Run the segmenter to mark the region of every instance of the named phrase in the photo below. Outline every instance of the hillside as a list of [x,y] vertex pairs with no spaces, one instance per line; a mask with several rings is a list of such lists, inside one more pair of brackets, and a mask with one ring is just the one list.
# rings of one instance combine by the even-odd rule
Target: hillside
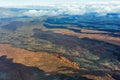
[[[41,79],[50,80],[54,80],[55,78],[59,78],[59,80],[66,80],[67,77],[67,80],[86,80],[90,79],[97,80],[114,80],[109,74],[105,73],[103,74],[105,75],[99,75],[104,72],[100,71],[102,72],[94,72],[92,73],[88,71],[89,70],[83,68],[79,68],[76,63],[70,61],[66,58],[62,57],[63,56],[49,54],[46,52],[31,52],[23,49],[15,48],[10,45],[6,44],[0,44],[0,68],[1,66],[0,71],[2,71],[2,73],[7,73],[5,74],[10,76],[8,77],[3,77],[7,79],[4,80],[9,80],[13,79],[18,80],[37,80]],[[4,78],[0,76],[0,79],[2,79]],[[32,75],[33,73],[37,75]],[[99,76],[97,76],[98,73]],[[77,77],[77,78],[75,77],[76,75]],[[61,78],[64,77],[63,79]],[[96,74],[96,77],[95,75]]]
[[[91,10],[83,14],[79,14],[82,9],[79,7],[83,7],[78,5],[79,8],[77,10],[77,5],[65,6],[61,5],[43,6],[27,6],[16,8],[4,8],[0,7],[1,14],[0,15],[0,80],[92,80],[120,80],[120,21],[120,14],[115,11],[117,13],[109,12],[102,14],[98,12],[90,12],[97,10],[90,9],[92,5],[84,7],[86,11],[89,9]],[[114,9],[118,9],[117,5]],[[70,10],[75,8],[75,12],[74,10]],[[104,6],[105,10],[107,8]],[[92,8],[95,9],[97,8]]]

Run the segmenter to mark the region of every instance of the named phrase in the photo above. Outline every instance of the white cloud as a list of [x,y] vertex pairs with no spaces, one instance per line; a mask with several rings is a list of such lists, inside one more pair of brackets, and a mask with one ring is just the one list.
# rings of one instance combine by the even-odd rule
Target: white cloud
[[99,13],[103,13],[116,12],[120,12],[120,1],[116,0],[108,2],[92,2],[87,5],[91,5],[93,7],[94,5],[94,10]]
[[61,7],[70,14],[82,14],[92,12],[96,12],[100,14],[113,13],[120,13],[120,1],[116,0],[117,1],[103,2],[92,2],[85,4],[78,4],[80,3],[76,4],[78,3],[69,5],[65,6],[67,5],[64,5]]
[[25,12],[22,14],[29,16],[39,16],[52,15],[50,16],[54,15],[52,16],[59,15],[59,13],[63,13],[61,11],[49,10],[29,10]]
[[52,5],[53,8],[54,6],[57,10],[52,9],[48,10],[44,9],[36,10],[30,10],[23,13],[26,15],[32,16],[36,16],[51,15],[57,15],[65,13],[64,14],[80,15],[85,14],[83,13],[95,12],[99,13],[101,15],[105,15],[107,13],[120,13],[120,5],[117,4],[120,4],[116,2],[109,4],[110,2],[109,3],[105,2],[107,3],[101,3],[103,2],[99,3],[95,2],[97,3],[93,2],[95,3],[83,4],[76,4],[78,3],[73,4],[69,5],[71,4],[67,5],[68,4],[64,5],[66,4],[62,5]]
[[[41,7],[37,6],[30,10],[23,11],[19,13],[17,13],[5,10],[7,11],[6,17],[7,16],[10,16],[14,14],[12,13],[19,15],[20,17],[20,15],[35,16],[45,16],[43,15],[53,16],[62,14],[66,14],[81,15],[85,13],[94,12],[100,13],[98,14],[103,15],[105,15],[107,13],[120,13],[120,1],[118,0],[117,0],[112,1],[114,0],[107,2],[92,2],[84,4],[77,3],[69,4],[55,4],[45,5],[41,5],[44,7]],[[1,15],[6,15],[3,13],[6,13],[5,11],[0,11],[2,12]],[[39,10],[33,9],[38,8],[39,8]],[[26,6],[25,8],[27,8]]]

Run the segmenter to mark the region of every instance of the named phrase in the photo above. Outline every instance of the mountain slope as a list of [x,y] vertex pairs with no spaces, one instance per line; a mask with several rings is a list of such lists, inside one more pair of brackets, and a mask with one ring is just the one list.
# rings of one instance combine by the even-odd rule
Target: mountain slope
[[[11,73],[16,74],[16,70],[18,70],[18,69],[10,68],[15,66],[18,65],[16,68],[20,66],[20,63],[23,67],[20,68],[21,72],[22,71],[21,73],[25,73],[28,74],[28,71],[31,75],[33,71],[34,73],[34,69],[38,69],[39,74],[44,72],[46,76],[42,77],[44,78],[48,78],[46,79],[45,80],[49,79],[47,80],[54,80],[54,78],[61,78],[58,80],[63,80],[63,79],[65,80],[67,76],[68,80],[83,80],[81,79],[85,80],[89,80],[87,79],[88,78],[91,79],[96,80],[114,80],[109,74],[105,73],[103,75],[99,75],[95,76],[96,72],[90,72],[85,69],[81,68],[78,67],[76,63],[70,61],[66,58],[58,55],[57,54],[55,55],[49,54],[45,52],[31,52],[23,49],[15,48],[7,44],[0,44],[0,56],[1,56],[5,59],[5,58],[9,60],[13,60],[12,66],[11,64],[10,66],[9,61],[0,63],[0,64],[5,65],[9,65],[7,66],[2,67],[4,66],[2,66],[0,70],[1,71],[3,70],[4,72],[8,71],[7,72],[12,75],[10,76],[13,77],[13,75]],[[31,76],[29,75],[23,75],[23,76],[25,80],[29,78],[25,76]],[[101,71],[102,72],[97,72],[97,74],[101,74],[103,72]],[[12,72],[9,72],[9,68],[10,70],[14,69],[13,70]],[[33,80],[37,80],[39,79],[34,79],[33,77]],[[6,61],[7,60],[0,60],[2,61]],[[82,78],[84,77],[82,76],[86,77],[88,77],[86,78]],[[27,67],[30,67],[28,70]],[[77,77],[77,78],[75,77],[76,75]],[[28,66],[26,67],[23,66]],[[6,68],[3,67],[8,67]],[[11,79],[6,79],[9,80]],[[1,75],[0,77],[1,79]],[[19,80],[18,78],[17,80]],[[34,67],[31,67],[32,66]],[[36,73],[37,75],[37,72]],[[51,75],[53,76],[50,76]]]

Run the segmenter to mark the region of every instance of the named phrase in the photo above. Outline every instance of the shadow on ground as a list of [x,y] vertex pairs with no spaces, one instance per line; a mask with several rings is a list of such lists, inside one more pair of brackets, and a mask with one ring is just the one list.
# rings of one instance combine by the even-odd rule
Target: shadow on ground
[[75,76],[69,76],[67,75],[54,73],[53,75],[53,73],[48,75],[46,75],[45,71],[41,70],[36,67],[26,66],[22,64],[18,63],[14,63],[12,59],[9,59],[5,56],[1,56],[0,59],[0,80],[90,80],[88,79],[83,77],[77,76],[73,75]]
[[[114,80],[120,80],[120,70],[106,71],[105,70],[96,70],[96,71],[95,70],[78,70],[78,69],[74,69],[70,67],[62,66],[62,67],[60,67],[61,70],[60,71],[72,71],[74,73],[74,75],[81,75],[82,76],[82,75],[92,75],[97,77],[102,77],[102,78],[105,78],[103,80],[108,80],[107,77],[109,77],[109,78],[114,78]],[[111,77],[110,76],[108,76],[108,74],[111,75]],[[106,77],[106,78],[105,77]],[[112,80],[112,79],[111,80]]]

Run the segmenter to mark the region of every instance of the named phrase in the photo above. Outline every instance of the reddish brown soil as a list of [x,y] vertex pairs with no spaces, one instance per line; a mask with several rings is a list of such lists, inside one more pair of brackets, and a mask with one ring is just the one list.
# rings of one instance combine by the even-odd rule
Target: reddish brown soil
[[[13,68],[11,68],[10,67],[14,65],[8,65],[6,62],[3,66],[1,65],[0,67],[2,67],[0,70],[5,69],[11,74],[17,75],[17,73],[21,74],[21,70],[22,72],[26,73],[24,72],[29,72],[31,71],[30,69],[32,68],[26,69],[24,66],[32,66],[44,71],[47,73],[58,73],[71,75],[75,75],[84,76],[94,80],[115,80],[108,74],[107,74],[100,76],[96,76],[93,74],[92,74],[86,70],[82,68],[79,68],[77,64],[68,60],[67,58],[59,56],[60,55],[52,55],[46,52],[31,52],[23,49],[15,48],[10,45],[6,44],[0,44],[0,56],[4,56],[3,55],[7,56],[7,59],[13,59],[13,63],[17,63],[15,64],[16,67],[15,72]],[[17,67],[16,64],[20,64],[24,65],[23,67],[22,65],[22,70],[18,68]],[[23,74],[26,76],[27,77],[29,77],[25,74]],[[20,70],[19,72],[16,70]],[[5,63],[0,63],[3,64]],[[35,80],[37,79],[32,79]],[[9,71],[9,67],[10,69]],[[65,69],[66,68],[68,69]],[[13,72],[12,70],[13,69]]]
[[[102,33],[109,33],[107,32],[102,31],[92,30],[83,29],[80,31],[84,33],[77,33],[70,30],[64,29],[49,29],[56,33],[58,33],[66,35],[75,36],[81,38],[85,38],[86,37],[87,38],[99,40],[107,42],[118,45],[120,45],[120,37],[113,37],[109,35],[105,34],[107,35],[103,34]],[[95,34],[96,33],[100,33],[102,34]],[[87,34],[83,34],[86,33],[87,32]],[[94,34],[90,34],[93,33],[94,33]]]

